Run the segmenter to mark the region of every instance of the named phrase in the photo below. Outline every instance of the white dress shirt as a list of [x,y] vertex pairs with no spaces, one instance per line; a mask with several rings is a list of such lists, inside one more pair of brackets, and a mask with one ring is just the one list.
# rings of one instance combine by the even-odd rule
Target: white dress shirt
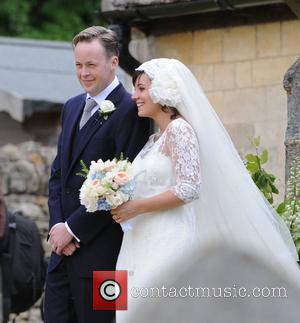
[[119,81],[117,77],[115,77],[113,81],[101,92],[97,95],[93,97],[88,93],[87,92],[86,100],[90,98],[91,98],[97,102],[97,105],[93,108],[91,112],[91,116],[98,110],[101,105],[101,104],[112,91],[119,85]]

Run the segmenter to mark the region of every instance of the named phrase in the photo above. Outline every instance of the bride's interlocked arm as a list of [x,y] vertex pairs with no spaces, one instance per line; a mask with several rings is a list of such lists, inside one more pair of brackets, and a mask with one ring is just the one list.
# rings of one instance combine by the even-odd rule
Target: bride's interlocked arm
[[169,154],[172,161],[176,176],[176,185],[171,188],[171,192],[186,203],[190,202],[198,198],[200,193],[201,173],[199,152],[197,139],[193,129],[184,119],[177,119],[170,124],[166,131],[165,149],[167,154]]

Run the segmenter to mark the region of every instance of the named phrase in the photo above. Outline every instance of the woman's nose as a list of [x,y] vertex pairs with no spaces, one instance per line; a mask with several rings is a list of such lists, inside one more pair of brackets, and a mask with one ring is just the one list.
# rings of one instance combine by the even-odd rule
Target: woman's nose
[[132,94],[132,98],[134,101],[138,98],[137,97],[135,90]]

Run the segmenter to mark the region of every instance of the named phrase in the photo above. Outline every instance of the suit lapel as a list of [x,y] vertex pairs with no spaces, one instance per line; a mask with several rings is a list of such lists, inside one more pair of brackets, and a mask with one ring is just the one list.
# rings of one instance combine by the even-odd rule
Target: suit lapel
[[[97,113],[99,112],[95,112],[95,113],[88,122],[86,129],[83,129],[82,136],[80,133],[80,139],[77,147],[74,153],[74,157],[69,168],[68,175],[69,175],[74,165],[78,160],[82,152],[87,145],[90,140],[95,132],[99,130],[99,128],[107,121]],[[114,104],[117,109],[120,101],[125,91],[125,90],[121,83],[107,96],[106,100],[111,100]],[[69,145],[71,142],[72,135],[75,130],[78,125],[78,120],[79,116],[78,115],[75,121],[70,129],[69,140]],[[77,110],[82,111],[83,107]],[[73,120],[74,121],[75,117]]]

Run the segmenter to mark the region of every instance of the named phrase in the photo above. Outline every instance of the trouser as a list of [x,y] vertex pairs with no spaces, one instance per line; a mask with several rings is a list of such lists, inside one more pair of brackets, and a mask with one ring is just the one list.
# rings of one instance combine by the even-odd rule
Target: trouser
[[92,305],[92,278],[80,277],[77,272],[68,262],[68,258],[65,257],[57,267],[47,274],[44,308],[45,314],[45,323],[110,323],[114,322],[115,315],[115,311],[105,311],[93,310]]

